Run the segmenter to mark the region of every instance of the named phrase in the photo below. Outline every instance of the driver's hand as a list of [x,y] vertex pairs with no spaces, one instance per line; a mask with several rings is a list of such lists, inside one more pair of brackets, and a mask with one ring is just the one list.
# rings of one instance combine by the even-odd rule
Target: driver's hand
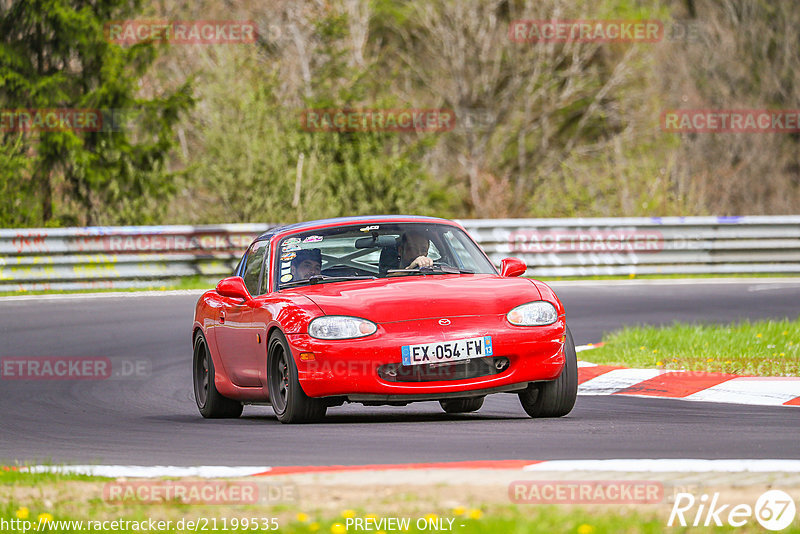
[[406,269],[420,268],[425,267],[432,267],[434,263],[432,259],[426,256],[418,256]]

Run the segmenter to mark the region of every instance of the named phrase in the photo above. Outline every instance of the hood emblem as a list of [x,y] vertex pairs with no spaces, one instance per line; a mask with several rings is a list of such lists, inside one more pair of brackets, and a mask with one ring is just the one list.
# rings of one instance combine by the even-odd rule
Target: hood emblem
[[449,319],[443,318],[445,319],[441,319],[438,321],[439,325],[444,326],[448,326],[452,323],[451,322]]

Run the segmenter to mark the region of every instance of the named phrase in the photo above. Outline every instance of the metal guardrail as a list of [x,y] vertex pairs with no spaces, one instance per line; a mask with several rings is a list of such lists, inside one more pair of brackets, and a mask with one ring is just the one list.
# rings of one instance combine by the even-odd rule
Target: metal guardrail
[[[800,216],[699,217],[460,220],[497,265],[503,257],[516,256],[528,263],[528,276],[542,277],[661,274],[800,273]],[[230,273],[253,238],[271,226],[266,224],[235,224],[231,225],[187,226],[98,227],[49,229],[0,229],[0,291],[13,291],[156,286],[167,280],[196,275],[218,279]]]
[[271,226],[267,224],[234,224],[228,225],[192,226],[93,227],[48,229],[0,229],[0,291],[95,289],[157,286],[164,282],[190,276],[221,278],[231,273],[244,251],[255,237]]
[[538,277],[561,277],[610,275],[766,273],[778,274],[800,273],[800,216],[743,216],[736,217],[593,218],[581,219],[522,219],[461,221],[496,264],[505,256],[517,256],[528,264],[528,275]]

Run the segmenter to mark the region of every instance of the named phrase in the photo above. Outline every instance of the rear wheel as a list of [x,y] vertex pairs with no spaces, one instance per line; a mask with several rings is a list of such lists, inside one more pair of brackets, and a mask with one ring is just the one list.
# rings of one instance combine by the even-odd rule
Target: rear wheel
[[472,412],[479,410],[482,406],[484,401],[484,397],[465,398],[460,398],[440,400],[439,402],[442,408],[445,412],[450,414]]
[[574,406],[576,400],[578,383],[577,366],[577,360],[574,342],[570,332],[567,327],[564,351],[565,357],[565,365],[559,377],[553,381],[530,384],[527,389],[519,393],[519,399],[526,413],[533,418],[560,417],[569,413]]
[[267,377],[270,400],[274,411],[280,423],[300,423],[318,420],[325,416],[327,407],[324,401],[308,397],[303,391],[299,383],[297,369],[287,342],[282,332],[276,331],[270,338],[268,346]]
[[209,352],[206,339],[201,331],[195,337],[193,355],[193,380],[196,403],[201,414],[206,418],[235,418],[240,416],[243,410],[243,405],[239,402],[226,398],[219,393],[215,386],[215,371],[214,364]]

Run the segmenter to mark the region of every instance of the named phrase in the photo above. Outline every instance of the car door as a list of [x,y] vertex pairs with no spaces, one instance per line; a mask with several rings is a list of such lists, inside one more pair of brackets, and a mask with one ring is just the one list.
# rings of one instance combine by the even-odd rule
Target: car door
[[[260,350],[263,345],[260,332],[254,321],[255,312],[254,308],[255,302],[223,297],[223,305],[220,311],[217,339],[217,345],[227,371],[233,383],[243,387],[258,387],[262,385],[259,376],[259,358]],[[260,293],[260,283],[265,257],[268,253],[269,241],[257,241],[251,246],[246,255],[241,275],[248,290],[253,298]]]

